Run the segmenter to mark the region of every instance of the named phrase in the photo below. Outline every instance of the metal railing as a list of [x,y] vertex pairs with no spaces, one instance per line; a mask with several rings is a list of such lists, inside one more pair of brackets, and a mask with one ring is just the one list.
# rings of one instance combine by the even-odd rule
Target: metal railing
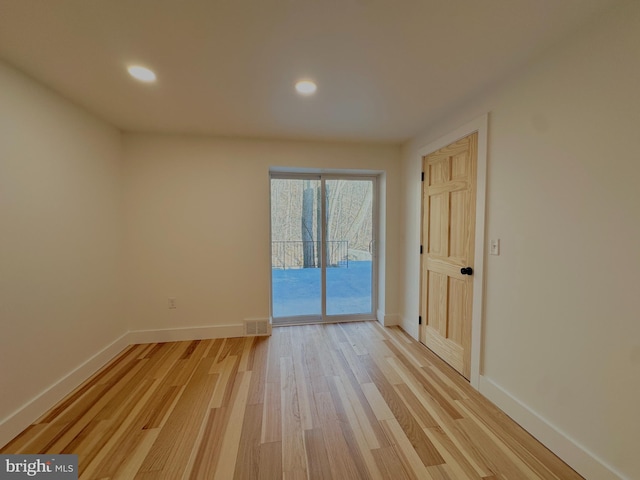
[[[283,269],[306,268],[319,268],[321,265],[321,257],[320,242],[314,241],[272,241],[272,268]],[[326,248],[326,259],[328,268],[348,268],[349,264],[348,254],[349,250],[349,243],[346,239],[337,241],[329,241],[325,242]]]

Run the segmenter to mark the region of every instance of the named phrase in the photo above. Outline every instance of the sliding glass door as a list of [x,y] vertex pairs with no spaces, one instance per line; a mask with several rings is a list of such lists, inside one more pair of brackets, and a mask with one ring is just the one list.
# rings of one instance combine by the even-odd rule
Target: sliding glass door
[[333,176],[311,175],[278,175],[271,177],[272,315],[276,324],[373,318],[375,307],[375,229],[376,177]]

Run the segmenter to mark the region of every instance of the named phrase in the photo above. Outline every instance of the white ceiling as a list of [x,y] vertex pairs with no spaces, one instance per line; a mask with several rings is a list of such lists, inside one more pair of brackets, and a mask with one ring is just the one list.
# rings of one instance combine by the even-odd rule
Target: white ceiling
[[[100,117],[126,131],[192,133],[237,136],[402,142],[466,99],[483,90],[598,15],[619,0],[0,0],[0,58],[39,80]],[[133,63],[149,66],[159,75],[155,85],[140,84],[127,75],[126,66]],[[318,94],[306,98],[296,95],[292,84],[303,76],[317,81]]]

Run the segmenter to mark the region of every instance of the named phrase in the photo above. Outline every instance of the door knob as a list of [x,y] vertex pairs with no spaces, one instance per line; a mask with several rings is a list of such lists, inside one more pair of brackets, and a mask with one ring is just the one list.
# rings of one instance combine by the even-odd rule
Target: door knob
[[473,271],[474,270],[470,267],[463,267],[460,271],[461,274],[464,275],[472,275]]

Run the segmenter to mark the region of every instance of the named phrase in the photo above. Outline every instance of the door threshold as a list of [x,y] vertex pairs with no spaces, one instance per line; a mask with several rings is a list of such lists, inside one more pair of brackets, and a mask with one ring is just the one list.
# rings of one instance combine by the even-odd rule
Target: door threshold
[[325,320],[309,319],[288,319],[279,321],[274,319],[272,322],[272,328],[281,327],[305,325],[319,325],[326,324],[345,323],[354,322],[377,321],[377,317],[369,316],[356,317],[358,318],[340,317]]

